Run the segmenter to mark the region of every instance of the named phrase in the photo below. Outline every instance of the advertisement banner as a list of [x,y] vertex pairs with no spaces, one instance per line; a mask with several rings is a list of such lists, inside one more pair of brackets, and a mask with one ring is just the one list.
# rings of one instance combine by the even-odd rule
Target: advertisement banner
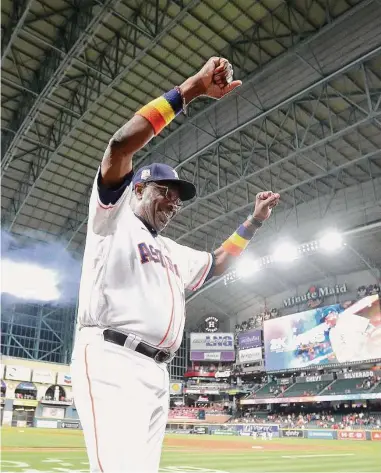
[[283,300],[283,307],[290,307],[302,304],[306,304],[310,308],[315,308],[321,306],[323,302],[326,297],[331,297],[335,295],[339,295],[347,293],[348,289],[346,283],[342,284],[337,284],[333,286],[327,286],[321,287],[313,285],[303,294],[299,295],[294,295]]
[[217,333],[213,334],[207,333],[190,333],[190,350],[193,351],[211,352],[215,351],[220,352],[226,351],[230,351],[234,350],[234,333]]
[[208,432],[208,428],[205,426],[195,426],[193,429],[193,433],[196,434],[207,434]]
[[377,342],[377,337],[368,337],[381,314],[379,295],[372,295],[359,300],[349,307],[337,304],[321,308],[317,308],[274,319],[264,320],[264,333],[265,363],[267,371],[291,370],[317,366],[353,362],[358,362],[371,359],[381,358],[381,344]]
[[55,385],[56,373],[51,371],[45,370],[33,370],[32,377],[32,381],[46,384]]
[[348,379],[367,378],[375,376],[373,375],[375,374],[371,371],[359,371],[357,372],[351,372],[341,373],[337,374],[337,379]]
[[62,385],[71,386],[71,375],[70,373],[66,373],[61,372],[57,373],[57,385]]
[[6,365],[6,372],[5,379],[23,381],[30,381],[31,377],[31,370],[30,368],[19,365]]
[[304,434],[304,431],[300,429],[281,429],[282,435],[283,437],[296,438],[303,438]]
[[255,361],[261,360],[262,358],[262,347],[258,347],[256,348],[251,348],[243,350],[239,350],[238,354],[240,363],[249,363]]
[[310,396],[273,398],[267,398],[253,399],[247,398],[239,402],[244,405],[269,404],[299,403],[321,402],[328,401],[342,401],[346,400],[349,401],[362,400],[381,399],[381,393],[370,393],[368,394],[342,394],[334,395],[314,396]]
[[249,330],[251,331],[242,332],[238,334],[238,346],[240,350],[244,350],[252,348],[262,347],[262,330]]
[[215,378],[227,378],[231,376],[231,371],[229,370],[225,370],[227,371],[217,371],[215,374]]
[[325,375],[305,376],[301,376],[296,378],[296,383],[302,383],[326,381],[332,381],[335,379],[334,378],[333,374],[325,374]]
[[79,429],[80,429],[80,422],[78,421],[62,421],[61,424],[61,428]]
[[233,436],[237,435],[237,433],[236,431],[224,430],[215,430],[211,432],[216,435]]
[[193,361],[235,361],[235,351],[212,352],[192,351],[190,353],[190,360]]
[[334,439],[334,431],[316,430],[308,430],[307,433],[308,438],[313,439]]
[[366,440],[366,432],[364,431],[354,431],[338,430],[338,439],[341,440],[357,440],[361,441]]
[[371,434],[371,440],[376,441],[381,441],[381,430],[376,430],[378,431],[372,431]]
[[44,420],[36,419],[36,427],[43,428],[57,428],[58,426],[58,422],[56,421],[48,420]]

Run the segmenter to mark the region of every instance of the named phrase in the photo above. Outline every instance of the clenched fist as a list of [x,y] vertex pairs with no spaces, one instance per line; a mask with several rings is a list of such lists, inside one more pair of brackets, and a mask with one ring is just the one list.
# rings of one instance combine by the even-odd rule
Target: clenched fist
[[254,211],[253,215],[255,219],[262,221],[266,220],[270,217],[272,210],[279,202],[280,194],[271,192],[270,190],[265,192],[261,192],[257,194],[256,199]]
[[226,58],[211,57],[199,72],[194,77],[201,85],[201,89],[204,90],[203,95],[218,99],[223,97],[242,84],[241,80],[233,80],[233,70],[232,66]]
[[212,98],[219,99],[225,96],[242,84],[240,80],[233,80],[233,70],[232,66],[227,59],[218,57],[211,57],[205,64],[200,71],[185,81],[180,87],[186,104],[188,104],[197,97],[202,96],[207,96]]

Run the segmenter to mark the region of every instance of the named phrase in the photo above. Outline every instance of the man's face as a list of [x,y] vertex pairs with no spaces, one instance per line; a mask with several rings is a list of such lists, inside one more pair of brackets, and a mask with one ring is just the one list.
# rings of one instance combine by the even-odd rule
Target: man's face
[[146,184],[140,188],[136,189],[139,203],[138,206],[138,213],[144,220],[158,232],[162,231],[183,205],[179,198],[179,191],[176,183],[161,181],[160,183],[152,182]]
[[328,326],[333,327],[336,325],[338,317],[338,314],[335,312],[330,312],[327,317],[326,316],[325,322]]

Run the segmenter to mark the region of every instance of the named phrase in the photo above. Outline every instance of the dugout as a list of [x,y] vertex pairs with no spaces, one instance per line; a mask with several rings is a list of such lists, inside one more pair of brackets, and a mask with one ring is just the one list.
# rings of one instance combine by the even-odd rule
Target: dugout
[[15,392],[15,398],[13,402],[12,424],[11,425],[16,427],[32,427],[34,419],[36,408],[38,403],[37,398],[37,388],[33,383],[29,382],[22,382],[17,385]]

